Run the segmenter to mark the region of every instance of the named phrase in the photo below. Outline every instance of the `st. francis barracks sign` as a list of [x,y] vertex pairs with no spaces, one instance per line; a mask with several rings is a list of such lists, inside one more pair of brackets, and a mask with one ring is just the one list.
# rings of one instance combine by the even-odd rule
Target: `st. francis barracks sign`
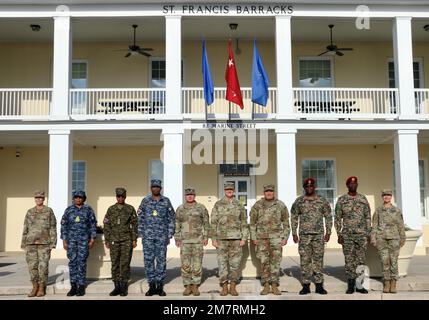
[[186,4],[177,5],[171,4],[162,5],[162,14],[197,15],[243,15],[241,16],[256,15],[260,16],[263,15],[291,15],[293,12],[293,5],[220,5],[208,5]]

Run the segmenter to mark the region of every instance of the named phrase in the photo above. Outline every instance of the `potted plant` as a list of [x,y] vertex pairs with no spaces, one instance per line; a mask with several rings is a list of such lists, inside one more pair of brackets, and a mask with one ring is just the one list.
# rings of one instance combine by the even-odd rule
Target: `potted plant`
[[97,235],[94,244],[93,248],[89,252],[89,256],[87,262],[87,279],[106,279],[111,278],[111,264],[110,255],[109,251],[105,248],[103,226],[97,226]]

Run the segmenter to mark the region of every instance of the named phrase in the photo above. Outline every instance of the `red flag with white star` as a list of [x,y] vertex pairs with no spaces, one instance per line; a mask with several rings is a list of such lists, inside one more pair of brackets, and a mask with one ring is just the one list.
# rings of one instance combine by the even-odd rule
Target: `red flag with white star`
[[235,65],[235,61],[232,50],[231,39],[228,44],[229,54],[225,75],[225,79],[227,84],[226,99],[227,100],[240,106],[241,110],[244,108],[242,96],[239,82]]

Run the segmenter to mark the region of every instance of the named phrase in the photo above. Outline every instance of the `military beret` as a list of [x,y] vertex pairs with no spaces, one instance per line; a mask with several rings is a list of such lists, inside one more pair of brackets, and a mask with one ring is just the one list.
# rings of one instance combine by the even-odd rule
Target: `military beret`
[[193,188],[186,188],[185,191],[185,195],[195,195],[196,193],[195,194],[195,189]]
[[235,184],[232,182],[225,182],[224,185],[224,190],[234,190],[235,188]]
[[275,191],[275,187],[274,184],[266,184],[263,186],[264,192],[267,191]]
[[316,182],[314,178],[308,178],[304,180],[303,185],[304,186],[310,185],[308,184],[315,185],[316,183]]
[[115,189],[115,192],[117,196],[126,196],[126,189],[121,187],[119,187]]
[[161,188],[162,187],[162,183],[161,180],[157,179],[152,179],[151,182],[151,187],[157,187]]
[[86,200],[86,193],[82,190],[76,190],[73,194],[73,198],[79,197],[85,200],[84,201]]
[[357,177],[356,176],[352,176],[350,177],[346,180],[346,184],[347,186],[350,182],[354,182],[357,183],[358,181]]
[[45,191],[41,190],[36,190],[34,193],[34,197],[37,198],[45,198]]
[[393,193],[391,189],[383,189],[381,192],[382,196],[387,195],[393,195]]

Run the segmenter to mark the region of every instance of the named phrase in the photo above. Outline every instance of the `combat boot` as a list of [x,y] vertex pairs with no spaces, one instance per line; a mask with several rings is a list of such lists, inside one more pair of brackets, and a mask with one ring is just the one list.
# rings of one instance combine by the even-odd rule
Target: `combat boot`
[[78,287],[76,296],[84,296],[86,292],[85,285],[79,285]]
[[163,289],[163,283],[159,282],[161,283],[158,283],[157,288],[158,289],[156,289],[159,296],[166,296],[166,293]]
[[276,283],[273,283],[271,286],[271,292],[275,295],[281,295],[281,292],[278,287],[280,286]]
[[183,292],[183,296],[189,296],[192,292],[192,285],[185,285],[185,290]]
[[394,279],[393,278],[390,282],[390,293],[397,293],[396,284],[396,280]]
[[328,292],[324,289],[323,285],[323,282],[319,283],[317,283],[315,284],[316,288],[315,292],[319,294],[326,295],[327,293]]
[[119,281],[114,281],[114,287],[113,291],[112,291],[108,294],[111,296],[116,296],[120,294],[120,285]]
[[383,289],[383,293],[389,293],[390,291],[391,281],[389,280],[385,280],[384,283]]
[[46,295],[46,287],[44,282],[40,282],[38,287],[37,296],[38,297],[42,297]]
[[28,297],[35,297],[38,291],[38,282],[34,281],[32,283],[33,287],[31,291],[28,295]]
[[193,284],[192,286],[191,284],[191,289],[194,296],[200,296],[200,292],[199,291],[198,286],[197,284]]
[[155,282],[151,282],[149,285],[149,289],[145,294],[145,296],[152,296],[156,294],[157,292],[156,286]]
[[354,279],[348,279],[348,285],[347,289],[346,294],[353,294],[355,292],[355,288],[356,280]]
[[301,286],[303,286],[302,290],[298,293],[301,295],[305,295],[311,293],[310,286],[310,284],[304,284]]
[[267,281],[266,283],[265,281],[264,286],[261,292],[260,291],[260,295],[266,295],[270,293],[270,285]]
[[357,285],[356,288],[356,292],[358,292],[362,294],[368,294],[368,290],[366,289],[361,285],[363,287],[359,288],[358,287]]
[[229,293],[233,296],[237,296],[239,295],[237,291],[236,290],[236,282],[232,281],[230,284]]
[[220,293],[220,296],[224,296],[228,295],[228,282],[224,282],[222,285],[222,289]]
[[69,292],[68,291],[67,296],[75,296],[77,293],[77,284],[75,283],[71,283],[71,288]]
[[120,296],[127,296],[128,294],[128,282],[126,281],[122,282],[120,282]]

